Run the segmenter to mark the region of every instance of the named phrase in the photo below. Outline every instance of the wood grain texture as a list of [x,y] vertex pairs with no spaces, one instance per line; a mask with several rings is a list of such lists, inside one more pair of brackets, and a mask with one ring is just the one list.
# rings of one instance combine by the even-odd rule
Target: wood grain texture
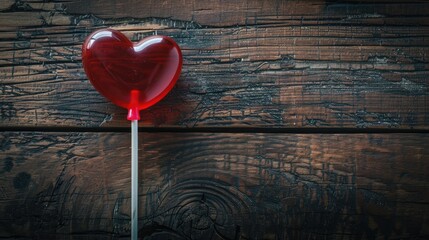
[[128,127],[125,117],[126,111],[110,104],[94,90],[84,74],[80,60],[80,47],[86,36],[96,29],[109,27],[121,30],[134,41],[156,33],[173,37],[183,49],[184,59],[183,72],[174,90],[161,103],[142,114],[141,126],[192,128],[213,127],[312,128],[316,127],[337,128],[377,128],[428,129],[429,117],[428,77],[429,71],[429,1],[376,1],[231,1],[145,1],[141,4],[134,1],[94,1],[3,1],[0,5],[0,127]]
[[[204,133],[140,133],[140,230],[142,239],[427,239],[429,235],[429,186],[428,182],[429,162],[428,134],[258,134]],[[126,238],[129,231],[130,185],[130,135],[126,133],[70,133],[4,132],[0,137],[0,238],[14,237],[40,239],[109,239]]]

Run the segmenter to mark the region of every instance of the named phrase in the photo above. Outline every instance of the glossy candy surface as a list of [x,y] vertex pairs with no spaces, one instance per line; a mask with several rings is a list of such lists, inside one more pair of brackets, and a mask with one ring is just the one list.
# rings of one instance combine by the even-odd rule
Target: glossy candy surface
[[133,43],[125,36],[121,32],[111,29],[103,29],[92,33],[85,41],[82,48],[82,60],[85,71],[93,86],[104,96],[118,106],[128,109],[128,120],[139,120],[139,110],[145,109],[153,105],[162,99],[172,89],[179,77],[182,65],[182,55],[179,47],[171,38],[164,36],[152,36],[144,39],[137,43]]

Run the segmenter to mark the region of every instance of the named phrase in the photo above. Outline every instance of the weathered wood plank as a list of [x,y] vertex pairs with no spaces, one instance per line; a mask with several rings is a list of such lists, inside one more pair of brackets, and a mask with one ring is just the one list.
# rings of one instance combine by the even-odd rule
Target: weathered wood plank
[[291,128],[300,127],[428,129],[429,124],[429,78],[429,2],[396,2],[384,4],[365,1],[360,4],[316,1],[237,1],[227,4],[209,1],[168,1],[160,8],[157,0],[130,8],[128,2],[78,1],[50,3],[20,1],[0,6],[0,89],[0,127],[27,127],[60,127],[118,127],[128,126],[125,116],[126,112],[110,104],[94,90],[84,74],[80,60],[80,45],[91,31],[106,26],[124,31],[134,41],[155,33],[172,36],[183,49],[184,59],[183,72],[177,86],[169,96],[158,105],[142,113],[141,126],[180,127],[260,127]]
[[[362,1],[358,0],[346,1],[327,0],[327,1],[316,0],[294,1],[257,1],[259,0],[218,2],[214,1],[183,0],[174,0],[166,1],[161,3],[154,0],[139,4],[132,0],[127,0],[123,1],[119,4],[113,1],[107,2],[100,0],[76,0],[78,1],[65,2],[64,5],[69,12],[77,14],[93,14],[105,18],[119,18],[132,17],[137,18],[158,16],[164,18],[168,18],[198,22],[203,25],[216,26],[246,25],[259,23],[260,19],[268,16],[272,18],[280,19],[284,16],[290,16],[307,19],[334,18],[338,17],[345,18],[376,18],[380,16],[386,17],[389,23],[400,23],[408,22],[406,18],[399,18],[411,15],[415,17],[421,16],[426,17],[429,10],[426,0],[408,2],[400,0],[393,1],[389,0],[374,1],[370,0]],[[373,21],[384,22],[386,19],[376,19]],[[326,14],[320,16],[321,11]],[[421,22],[427,26],[428,22]]]
[[[388,239],[398,238],[423,239],[429,237],[429,161],[428,134],[276,134],[178,133],[140,133],[140,235],[149,239]],[[0,137],[0,237],[52,238],[71,239],[86,237],[106,239],[124,237],[129,233],[128,216],[130,204],[130,135],[126,133],[68,133],[4,132]]]

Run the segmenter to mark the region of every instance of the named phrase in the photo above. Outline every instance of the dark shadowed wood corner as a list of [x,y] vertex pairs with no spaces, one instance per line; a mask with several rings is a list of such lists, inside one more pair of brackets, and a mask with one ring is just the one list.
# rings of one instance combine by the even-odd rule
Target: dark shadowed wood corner
[[236,1],[103,1],[99,0],[49,1],[20,1],[4,0],[0,4],[0,239],[128,239],[130,231],[130,135],[126,112],[109,103],[94,90],[85,76],[80,59],[80,47],[86,36],[96,29],[108,27],[120,30],[134,41],[155,34],[167,35],[175,39],[182,48],[184,60],[183,72],[174,90],[156,106],[142,113],[140,125],[139,237],[145,239],[429,239],[429,1],[321,1],[317,0],[271,1],[242,0]]

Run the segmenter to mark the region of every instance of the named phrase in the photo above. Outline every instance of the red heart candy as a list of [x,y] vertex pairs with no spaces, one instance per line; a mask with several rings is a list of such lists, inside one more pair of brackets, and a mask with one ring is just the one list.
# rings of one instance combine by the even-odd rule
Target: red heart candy
[[128,120],[139,120],[139,110],[145,109],[153,105],[162,99],[172,89],[179,77],[182,65],[182,54],[178,45],[171,38],[164,36],[152,36],[144,39],[137,43],[133,43],[125,36],[121,32],[111,29],[103,29],[92,33],[85,41],[82,48],[82,60],[85,72],[93,85],[100,93],[115,104],[129,110],[128,115]]

